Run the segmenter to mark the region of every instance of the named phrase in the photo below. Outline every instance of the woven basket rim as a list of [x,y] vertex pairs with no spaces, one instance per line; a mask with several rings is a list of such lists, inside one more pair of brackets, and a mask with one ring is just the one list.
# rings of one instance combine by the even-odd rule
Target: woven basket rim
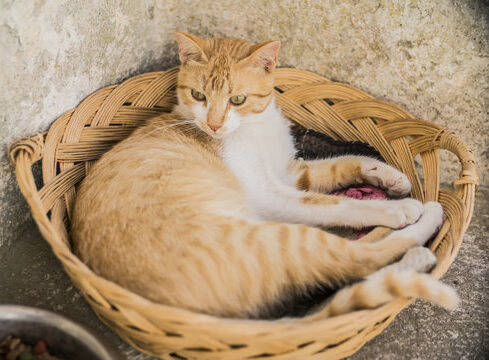
[[[138,87],[140,82],[148,85],[137,97],[135,102],[145,103],[145,96],[150,97],[151,92],[168,85],[161,83],[168,77],[175,76],[179,68],[173,68],[168,70],[141,74],[132,77],[117,85],[112,85],[98,90],[84,100],[76,107],[60,116],[51,126],[49,131],[27,138],[19,139],[9,147],[10,158],[16,169],[16,174],[19,185],[31,208],[34,217],[42,233],[72,279],[80,273],[85,276],[81,291],[104,322],[113,325],[106,319],[102,318],[94,302],[85,292],[85,287],[91,287],[90,283],[103,286],[106,293],[118,298],[119,304],[130,307],[134,311],[157,311],[159,318],[167,314],[172,318],[181,317],[187,323],[209,331],[216,327],[223,329],[231,335],[254,336],[262,333],[283,332],[293,333],[312,328],[320,329],[325,323],[348,324],[374,318],[378,319],[383,318],[385,323],[371,330],[369,334],[374,334],[350,350],[344,350],[343,354],[350,354],[355,351],[366,341],[378,333],[405,307],[413,301],[412,299],[398,299],[375,309],[357,311],[333,318],[316,318],[312,315],[301,318],[286,318],[278,320],[233,319],[221,318],[171,306],[155,303],[97,275],[74,255],[68,247],[63,250],[63,236],[48,218],[40,195],[44,188],[39,190],[35,186],[31,169],[32,164],[41,160],[46,160],[46,141],[55,131],[57,137],[61,133],[59,143],[70,144],[70,141],[64,142],[66,125],[83,105],[93,100],[95,95],[104,91],[111,96],[118,98],[116,92],[126,86]],[[459,211],[463,219],[448,219],[434,243],[440,245],[444,237],[451,231],[453,226],[446,224],[452,221],[459,227],[452,237],[459,237],[457,245],[452,252],[431,274],[438,279],[445,273],[457,253],[463,235],[472,215],[474,194],[478,186],[478,179],[475,162],[472,152],[455,134],[440,126],[429,122],[417,119],[406,111],[390,103],[374,99],[369,95],[349,85],[331,81],[309,71],[286,68],[278,68],[276,86],[285,88],[284,93],[276,92],[277,102],[289,116],[300,111],[295,101],[301,102],[313,93],[317,94],[323,91],[349,96],[350,92],[359,98],[355,100],[345,100],[334,108],[344,114],[355,111],[363,106],[389,115],[393,118],[378,124],[377,128],[394,137],[400,134],[408,133],[409,126],[416,126],[416,131],[422,134],[423,128],[430,129],[431,139],[424,139],[422,135],[413,135],[419,140],[414,150],[425,149],[422,153],[430,152],[433,146],[455,152],[462,165],[460,177],[454,181],[455,196],[441,190],[440,196],[448,197],[447,203],[455,209],[462,207]],[[52,185],[60,178],[54,165],[54,175],[43,187]],[[344,131],[359,132],[351,123],[352,129]],[[100,114],[103,106],[99,106],[95,118]],[[313,124],[320,132],[322,124]],[[48,170],[43,165],[43,178]],[[102,110],[112,111],[109,105]],[[81,133],[87,127],[83,125],[80,129]],[[305,104],[315,104],[313,99]],[[50,154],[55,162],[56,154]],[[136,346],[140,350],[145,351],[141,346]],[[338,114],[332,113],[332,119]],[[358,117],[362,122],[363,115]]]

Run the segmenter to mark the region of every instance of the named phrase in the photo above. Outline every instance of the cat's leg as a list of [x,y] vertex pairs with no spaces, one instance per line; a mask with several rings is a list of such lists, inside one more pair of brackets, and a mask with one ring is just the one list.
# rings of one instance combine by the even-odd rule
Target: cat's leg
[[299,160],[294,160],[289,169],[298,176],[296,185],[299,189],[303,190],[327,193],[354,184],[365,183],[380,187],[386,190],[389,195],[399,197],[409,194],[411,189],[411,185],[406,175],[389,165],[373,158],[362,156],[344,156],[335,158],[309,161]]
[[398,272],[412,269],[419,272],[427,272],[431,269],[436,265],[436,257],[430,249],[426,247],[422,246],[417,246],[408,250],[399,261],[382,268],[374,273],[365,278],[368,279],[384,274],[388,272]]
[[250,192],[251,205],[262,218],[268,220],[295,223],[301,223],[316,226],[344,226],[360,228],[371,226],[384,226],[397,229],[413,223],[422,215],[423,209],[421,202],[413,199],[391,200],[359,200],[325,194],[300,191],[277,181],[262,191]]
[[[443,211],[439,203],[433,202],[429,202],[424,205],[424,212],[418,222],[403,229],[393,231],[386,236],[374,242],[367,242],[349,241],[347,245],[366,253],[357,260],[361,263],[365,261],[365,274],[360,277],[364,277],[370,274],[370,272],[379,270],[406,251],[398,252],[398,247],[408,246],[403,249],[407,250],[415,246],[423,246],[441,226],[443,222]],[[423,264],[433,262],[433,257],[427,255],[427,252],[418,247],[418,250],[411,250],[400,264],[393,266],[387,269],[404,269],[401,266],[422,268],[426,271]],[[379,262],[371,257],[378,257]],[[419,257],[420,263],[416,262]]]
[[[301,240],[309,250],[309,256],[318,256],[317,261],[325,261],[325,266],[331,266],[331,277],[334,279],[335,273],[338,271],[343,279],[352,280],[365,277],[387,265],[413,247],[424,245],[441,226],[443,222],[443,211],[439,203],[429,202],[424,205],[424,212],[418,222],[403,229],[393,231],[381,239],[374,242],[365,242],[351,241],[325,232],[315,228],[306,227],[302,225],[290,225],[288,230],[282,234],[278,234],[279,241],[293,229],[302,233]],[[405,263],[413,264],[413,254],[405,259]],[[306,251],[301,250],[298,255],[306,253]],[[311,266],[315,262],[311,260]],[[326,280],[330,275],[326,274]]]
[[[371,226],[384,226],[397,229],[413,223],[421,216],[423,209],[421,202],[414,199],[390,200],[359,200],[315,192],[309,192],[287,185],[269,170],[266,175],[266,182],[247,191],[253,207],[263,219],[286,222],[299,223],[317,226],[344,226],[361,228]],[[345,183],[363,174],[362,165],[359,161],[345,157],[335,165],[342,172],[336,171],[338,175],[336,179],[345,179]],[[327,178],[327,175],[321,176],[318,171],[311,171],[315,166],[322,171],[328,167],[328,160],[319,160],[314,166],[303,168],[303,174],[311,173],[309,188],[318,188],[320,179]],[[378,170],[382,166],[388,166],[378,161]],[[300,167],[297,162],[291,169]],[[365,158],[365,163],[373,159]]]
[[[425,213],[417,223],[400,230],[394,231],[386,237],[374,243],[361,243],[344,239],[316,228],[312,228],[301,225],[265,225],[269,235],[267,245],[266,253],[275,255],[263,260],[267,265],[268,271],[285,273],[290,286],[297,289],[305,289],[318,283],[333,286],[340,286],[355,280],[369,277],[385,267],[414,247],[424,245],[439,228],[443,220],[443,213],[437,203],[427,203],[425,207]],[[399,265],[386,267],[392,271],[401,271],[407,267],[415,267],[420,270],[426,270],[433,262],[433,257],[423,254],[418,262],[412,258],[419,255],[418,250],[412,250]],[[256,258],[263,258],[265,249],[256,247]],[[251,236],[247,236],[249,242],[253,244],[258,234],[253,232]],[[266,282],[267,291],[274,291],[270,281]],[[354,297],[354,305],[358,303],[358,298]],[[342,310],[354,310],[353,306]],[[375,278],[372,282],[380,282]],[[416,286],[413,282],[409,286]],[[383,274],[381,270],[379,277]]]
[[[339,286],[357,279],[364,278],[394,261],[414,246],[424,244],[438,228],[442,220],[442,212],[436,203],[426,204],[425,213],[418,223],[397,231],[374,243],[361,243],[345,239],[317,228],[296,224],[266,222],[213,215],[199,228],[189,226],[188,233],[183,239],[187,239],[178,251],[174,250],[164,259],[174,271],[168,280],[170,285],[162,286],[159,295],[164,303],[197,311],[226,316],[258,316],[264,308],[271,307],[292,289],[300,292],[320,284]],[[168,278],[165,271],[162,278]]]

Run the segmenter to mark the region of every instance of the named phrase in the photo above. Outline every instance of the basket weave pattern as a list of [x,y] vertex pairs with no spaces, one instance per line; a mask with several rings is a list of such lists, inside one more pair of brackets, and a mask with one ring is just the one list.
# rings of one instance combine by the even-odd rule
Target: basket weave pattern
[[[48,132],[14,143],[9,153],[15,166],[18,183],[31,208],[40,230],[76,286],[80,289],[101,320],[116,331],[125,341],[143,352],[166,359],[336,359],[354,353],[367,341],[381,332],[397,314],[413,300],[398,299],[377,309],[360,311],[328,319],[310,317],[272,321],[223,319],[153,303],[96,275],[72,253],[69,237],[70,214],[78,184],[95,161],[116,143],[126,137],[147,119],[169,111],[176,101],[174,90],[178,68],[166,71],[142,74],[117,85],[106,87],[92,94],[77,107],[58,118]],[[444,274],[456,256],[472,214],[478,181],[473,154],[456,136],[440,126],[416,119],[406,111],[386,102],[380,101],[350,86],[330,81],[310,72],[285,68],[276,70],[276,99],[286,116],[305,127],[324,133],[338,140],[366,142],[375,147],[390,164],[407,174],[413,185],[411,196],[423,201],[440,201],[447,216],[439,235],[429,244],[439,261],[431,276],[438,278]],[[440,189],[439,149],[446,149],[458,156],[462,169],[459,179],[454,179],[454,191]],[[43,187],[37,190],[32,171],[32,164],[42,161]],[[419,179],[414,159],[419,153],[425,182]]]

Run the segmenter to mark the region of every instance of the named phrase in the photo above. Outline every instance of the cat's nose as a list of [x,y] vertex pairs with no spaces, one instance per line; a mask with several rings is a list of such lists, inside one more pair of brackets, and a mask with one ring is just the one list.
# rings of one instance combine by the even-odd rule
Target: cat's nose
[[222,124],[208,124],[209,127],[215,132],[220,128],[222,127]]

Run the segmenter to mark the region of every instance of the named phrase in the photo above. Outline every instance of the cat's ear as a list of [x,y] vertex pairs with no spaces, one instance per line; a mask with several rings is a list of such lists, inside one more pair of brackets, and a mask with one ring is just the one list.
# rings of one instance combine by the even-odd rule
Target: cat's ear
[[252,46],[250,55],[244,59],[240,61],[240,64],[251,66],[264,70],[266,72],[271,72],[275,67],[277,60],[280,45],[280,41],[269,41],[261,43]]
[[207,62],[208,60],[203,50],[204,46],[205,40],[197,36],[189,34],[183,32],[175,31],[174,34],[179,47],[179,57],[182,64],[183,65],[193,61],[199,63]]

